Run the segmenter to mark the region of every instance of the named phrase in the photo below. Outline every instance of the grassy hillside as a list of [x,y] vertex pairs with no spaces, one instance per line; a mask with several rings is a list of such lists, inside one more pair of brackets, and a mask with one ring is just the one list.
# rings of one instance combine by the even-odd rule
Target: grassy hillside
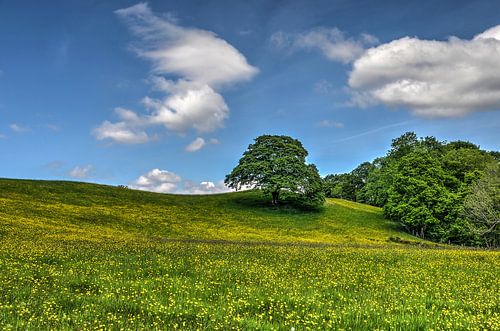
[[260,192],[247,192],[202,196],[166,195],[92,184],[69,182],[16,180],[0,179],[0,220],[16,231],[27,231],[38,236],[56,236],[60,238],[74,238],[94,240],[98,238],[136,238],[156,240],[188,239],[291,243],[362,244],[387,244],[389,237],[400,237],[410,241],[417,239],[402,232],[396,224],[384,219],[379,208],[336,199],[329,199],[321,212],[304,212],[291,208],[274,209]]
[[416,239],[401,232],[395,224],[384,220],[379,209],[340,200],[329,200],[322,212],[306,213],[289,208],[277,210],[267,206],[257,191],[210,196],[178,196],[157,194],[82,183],[13,180],[1,179],[0,187],[0,329],[44,330],[53,329],[189,329],[259,329],[263,330],[388,329],[420,330],[429,329],[463,330],[468,329],[500,329],[500,310],[498,301],[500,265],[500,252],[401,244],[388,241],[391,236],[414,243]]

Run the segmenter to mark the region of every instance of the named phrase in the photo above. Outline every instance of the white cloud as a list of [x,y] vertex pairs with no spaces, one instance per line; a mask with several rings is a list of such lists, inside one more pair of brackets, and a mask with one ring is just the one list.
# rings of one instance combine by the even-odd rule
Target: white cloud
[[106,121],[92,131],[98,140],[104,140],[109,139],[117,143],[130,144],[138,144],[145,143],[150,141],[150,137],[143,131],[138,131],[130,127],[127,122],[121,122],[113,123]]
[[[229,115],[229,109],[218,89],[237,83],[250,80],[258,73],[258,69],[250,65],[242,54],[235,48],[212,32],[194,28],[183,27],[167,16],[156,16],[146,3],[141,3],[128,8],[117,10],[116,14],[125,20],[132,31],[139,39],[133,48],[138,55],[152,63],[152,75],[150,82],[156,90],[165,93],[165,97],[157,99],[145,97],[142,104],[151,112],[143,115],[130,111],[125,119],[120,113],[122,121],[117,123],[105,122],[94,131],[98,139],[109,139],[124,143],[148,142],[146,128],[162,124],[166,129],[179,133],[194,130],[199,133],[211,132],[223,126],[225,120]],[[113,134],[99,134],[101,131],[111,131]],[[177,79],[167,79],[162,75],[168,75]],[[102,126],[106,126],[109,130],[99,130]]]
[[186,146],[185,150],[188,152],[194,152],[199,150],[204,147],[206,143],[204,139],[200,137],[198,137],[188,145]]
[[231,192],[232,190],[225,186],[224,182],[220,181],[215,183],[211,181],[204,181],[200,183],[196,183],[191,181],[185,181],[182,190],[177,193],[184,194],[215,194],[220,193]]
[[15,132],[19,133],[28,132],[32,130],[29,127],[20,125],[15,123],[13,123],[9,125],[10,129]]
[[79,179],[85,179],[92,178],[93,167],[92,165],[89,165],[85,166],[77,166],[70,171],[68,175],[72,178]]
[[157,87],[162,80],[164,91],[171,94],[162,100],[154,99],[147,97],[143,98],[143,105],[154,112],[150,115],[141,118],[151,125],[162,125],[171,130],[182,133],[192,129],[200,133],[211,132],[223,126],[224,121],[229,115],[229,109],[221,95],[215,91],[208,85],[198,85],[197,83],[182,81],[175,83],[166,80],[160,77],[156,77],[155,80]]
[[344,126],[344,124],[342,123],[330,120],[323,120],[317,123],[318,128],[319,127],[329,128],[333,127],[338,128],[343,128]]
[[205,181],[198,183],[188,180],[184,180],[178,175],[166,170],[154,169],[149,172],[141,176],[129,185],[130,188],[135,189],[160,193],[192,194],[210,194],[227,192],[232,191],[224,185],[223,181],[215,182],[209,181]]
[[271,41],[277,48],[286,49],[290,51],[305,49],[308,50],[320,50],[328,59],[345,63],[350,63],[356,59],[364,53],[366,47],[374,44],[378,42],[377,38],[368,34],[362,34],[356,39],[347,37],[342,31],[337,28],[330,28],[320,27],[303,33],[295,34],[285,33],[281,31],[274,33],[271,37]]
[[130,184],[130,188],[147,191],[162,193],[170,193],[176,190],[179,182],[181,182],[181,177],[174,173],[164,170],[154,169],[146,174],[140,176],[140,177]]
[[500,25],[480,33],[470,41],[452,37],[445,41],[424,40],[413,37],[406,37],[383,44],[368,50],[354,62],[352,71],[349,78],[349,85],[355,93],[353,102],[359,104],[379,102],[392,107],[402,107],[410,109],[415,115],[426,117],[453,117],[462,116],[472,112],[500,109]]
[[220,143],[218,139],[214,138],[211,138],[211,139],[207,141],[201,137],[197,137],[196,139],[192,141],[189,145],[186,146],[185,151],[190,152],[194,152],[199,150],[209,144],[214,145],[216,145]]
[[251,79],[259,71],[254,67],[248,64],[244,56],[235,48],[212,32],[194,28],[188,28],[177,25],[167,19],[157,16],[153,13],[147,4],[141,3],[128,8],[117,10],[116,14],[126,20],[132,30],[142,41],[136,48],[137,54],[153,62],[153,70],[159,74],[175,74],[187,80],[208,84],[212,86],[217,86]]

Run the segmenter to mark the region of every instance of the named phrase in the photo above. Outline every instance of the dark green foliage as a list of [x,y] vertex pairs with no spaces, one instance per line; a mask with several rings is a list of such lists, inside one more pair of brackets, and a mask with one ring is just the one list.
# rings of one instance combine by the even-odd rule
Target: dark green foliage
[[382,207],[386,216],[401,223],[411,233],[430,240],[460,244],[499,246],[498,231],[499,192],[498,183],[499,165],[498,152],[485,152],[476,145],[466,141],[442,142],[433,137],[418,138],[414,132],[408,132],[392,141],[391,148],[385,157],[378,158],[371,163],[363,163],[349,174],[330,175],[325,178],[326,194]]
[[369,162],[364,162],[350,173],[332,175],[328,175],[323,179],[324,183],[324,192],[327,197],[347,199],[353,201],[357,201],[357,194],[366,184],[370,173],[375,167]]
[[393,184],[388,189],[388,200],[384,207],[385,215],[392,219],[400,221],[410,232],[423,238],[441,241],[449,240],[448,236],[444,227],[451,219],[456,218],[458,207],[457,202],[458,196],[449,190],[445,185],[450,179],[440,165],[439,161],[428,154],[421,152],[413,152],[401,158],[398,163],[393,180]]
[[324,192],[327,197],[336,198],[340,198],[355,201],[355,179],[353,175],[349,174],[336,174],[332,175],[328,175],[323,179],[324,183]]
[[299,140],[286,136],[263,135],[255,139],[255,143],[251,144],[244,153],[238,164],[231,173],[226,176],[225,182],[230,188],[240,189],[245,186],[262,189],[266,193],[271,195],[273,205],[277,205],[281,196],[297,202],[308,208],[321,206],[324,202],[324,196],[322,188],[322,182],[315,165],[307,165],[305,159],[308,154]]

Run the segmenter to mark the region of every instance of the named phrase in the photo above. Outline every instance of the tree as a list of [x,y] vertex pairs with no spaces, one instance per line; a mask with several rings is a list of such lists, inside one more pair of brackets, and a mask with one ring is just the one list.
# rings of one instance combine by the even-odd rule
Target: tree
[[465,200],[462,214],[468,222],[471,231],[477,238],[478,244],[483,244],[489,247],[498,247],[500,244],[500,167],[498,163],[489,167],[478,180],[474,181],[470,188],[470,192]]
[[327,197],[345,199],[349,200],[354,201],[356,196],[356,179],[354,175],[347,173],[342,174],[335,174],[327,175],[324,179],[324,191]]
[[321,179],[315,166],[306,164],[305,158],[308,154],[301,142],[288,136],[264,135],[256,138],[254,143],[250,145],[244,153],[237,166],[225,177],[225,182],[228,186],[237,190],[244,186],[262,189],[267,194],[271,195],[273,205],[278,205],[281,195],[291,196],[302,203],[309,206],[319,206],[323,204],[324,198]]
[[384,207],[384,214],[391,219],[401,222],[409,232],[423,238],[441,241],[447,241],[451,239],[448,235],[449,225],[455,221],[458,211],[459,203],[457,195],[449,191],[445,185],[449,176],[442,168],[438,159],[434,158],[424,151],[415,151],[404,156],[398,161],[392,184],[388,189],[388,200]]

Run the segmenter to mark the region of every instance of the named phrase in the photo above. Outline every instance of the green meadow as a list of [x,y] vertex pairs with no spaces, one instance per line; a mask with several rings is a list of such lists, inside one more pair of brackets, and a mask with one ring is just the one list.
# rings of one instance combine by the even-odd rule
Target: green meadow
[[433,244],[407,234],[395,223],[384,219],[379,208],[338,199],[328,199],[321,211],[305,212],[286,205],[276,209],[257,191],[204,196],[187,196],[159,194],[86,183],[0,179],[0,330],[23,330],[75,329],[82,330],[159,329],[204,330],[326,330],[496,330],[500,329],[499,284],[500,252]]

